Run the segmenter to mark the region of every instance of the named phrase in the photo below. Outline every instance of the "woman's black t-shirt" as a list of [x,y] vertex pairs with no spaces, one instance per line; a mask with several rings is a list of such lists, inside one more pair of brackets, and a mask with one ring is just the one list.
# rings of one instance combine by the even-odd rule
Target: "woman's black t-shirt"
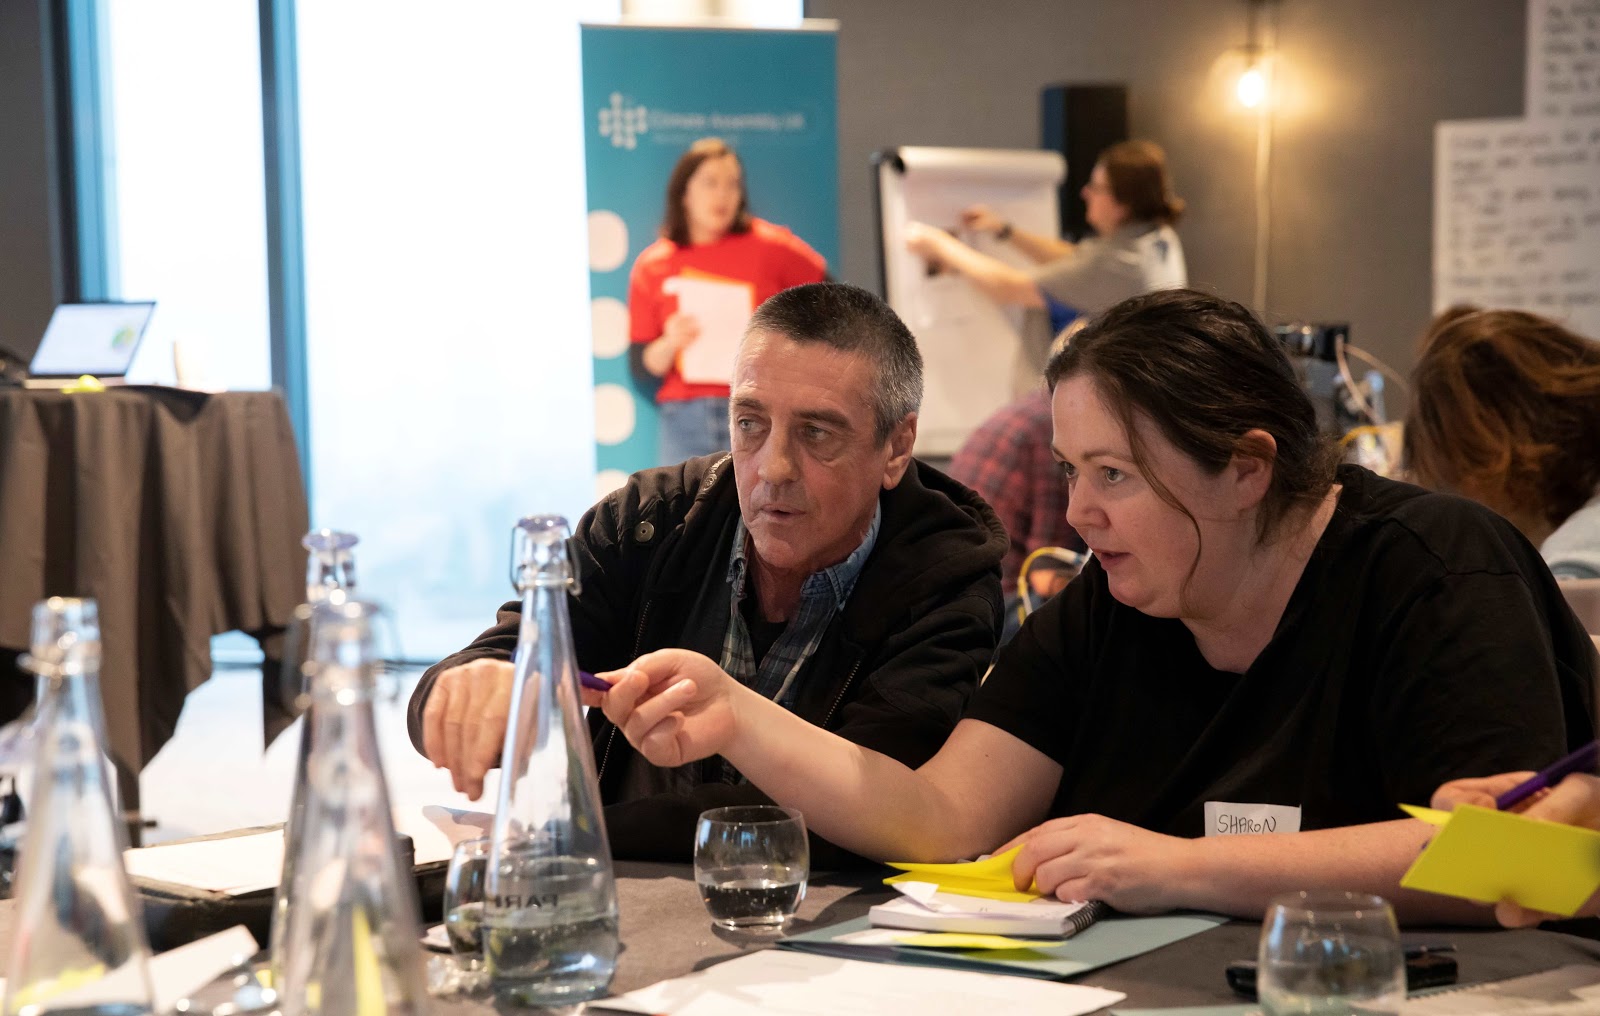
[[965,715],[1008,731],[1058,762],[1064,770],[1050,816],[1095,813],[1182,837],[1224,830],[1205,830],[1206,801],[1300,807],[1302,830],[1399,819],[1398,803],[1424,803],[1448,779],[1543,767],[1592,737],[1596,652],[1535,550],[1510,524],[1472,502],[1384,479],[1356,466],[1339,470],[1340,499],[1267,647],[1243,675],[1212,669],[1181,621],[1147,616],[1113,599],[1103,570],[1094,562],[1061,594],[1036,611],[1004,651]]

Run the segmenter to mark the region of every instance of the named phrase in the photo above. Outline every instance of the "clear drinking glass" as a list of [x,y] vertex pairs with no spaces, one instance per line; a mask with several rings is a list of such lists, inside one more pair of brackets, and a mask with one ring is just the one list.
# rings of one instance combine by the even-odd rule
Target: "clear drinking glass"
[[444,922],[452,953],[463,970],[480,971],[484,960],[482,928],[487,867],[492,854],[492,842],[489,837],[461,841],[454,846],[448,869],[443,902]]
[[696,829],[694,865],[699,893],[715,925],[727,928],[780,928],[804,898],[809,871],[809,849],[803,815],[795,809],[768,805],[727,807],[708,810],[700,816]]
[[1263,926],[1258,955],[1258,994],[1265,1016],[1336,1016],[1396,1013],[1405,999],[1404,959],[1395,918],[1389,905],[1382,897],[1344,892],[1303,892],[1277,897],[1269,908]]

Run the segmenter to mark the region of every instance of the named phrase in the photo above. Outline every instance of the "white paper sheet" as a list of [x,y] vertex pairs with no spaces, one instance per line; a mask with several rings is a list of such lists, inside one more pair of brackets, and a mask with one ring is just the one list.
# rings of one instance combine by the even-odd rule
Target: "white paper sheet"
[[1526,112],[1527,117],[1600,116],[1600,0],[1529,0],[1527,5]]
[[749,284],[707,277],[679,275],[665,281],[662,290],[677,297],[679,313],[694,316],[700,330],[699,337],[678,355],[678,370],[685,381],[697,383],[727,383],[731,380],[738,347],[753,311],[753,289]]
[[[247,835],[131,849],[124,854],[125,867],[130,876],[234,896],[276,887],[283,867],[283,834],[281,829]],[[420,811],[395,814],[396,830],[413,838],[415,865],[448,860],[456,842],[489,835],[492,814],[427,805]]]
[[1600,1010],[1595,990],[1600,986],[1600,971],[1590,965],[1570,965],[1525,976],[1459,988],[1446,988],[1436,993],[1406,1000],[1400,1009],[1402,1016],[1468,1016],[1515,1013],[1521,1016],[1592,1016]]
[[1047,1012],[1057,1016],[1080,1016],[1122,1001],[1126,995],[1104,989],[1029,978],[841,959],[770,948],[595,1004],[591,1008],[675,1016],[719,1016],[757,1012],[786,1016],[916,1013],[920,1016],[963,1016],[985,1012]]
[[453,809],[438,805],[426,805],[419,813],[395,814],[397,830],[409,836],[413,839],[416,865],[440,861],[448,861],[456,843],[489,836],[492,830],[493,814],[463,809]]
[[[155,993],[158,1012],[172,1012],[179,1000],[187,998],[225,972],[244,963],[259,951],[260,946],[243,925],[233,927],[153,957],[150,964],[150,973]],[[66,994],[53,1000],[54,1006],[73,1002],[74,995]],[[93,999],[95,983],[83,987],[85,1001]],[[0,978],[0,993],[4,990],[5,979]]]
[[152,959],[151,972],[159,1012],[171,1012],[179,1000],[191,995],[226,971],[247,961],[259,951],[260,945],[243,925],[230,928],[161,954]]
[[124,853],[125,868],[130,876],[234,895],[276,887],[283,867],[283,833],[281,829],[255,834],[131,849]]
[[1041,897],[1027,902],[996,900],[942,891],[936,883],[910,881],[893,883],[891,887],[930,912],[966,915],[1021,917],[1036,918],[1042,916],[1065,918],[1083,909],[1086,904],[1080,901],[1065,902],[1046,897]]
[[1523,310],[1560,320],[1581,334],[1600,337],[1600,188],[1595,179],[1595,162],[1600,150],[1600,116],[1586,118],[1447,121],[1437,123],[1435,166],[1434,311],[1460,303]]
[[994,900],[941,891],[939,885],[922,882],[895,882],[893,886],[902,896],[870,908],[869,917],[874,927],[1021,936],[1038,935],[1059,936],[1073,932],[1070,918],[1088,905],[1082,902],[1065,903],[1048,897],[1025,902]]
[[882,159],[877,166],[881,238],[887,299],[916,337],[926,365],[926,389],[919,414],[916,450],[918,455],[949,456],[994,410],[1037,386],[1043,364],[1043,324],[1031,328],[1021,308],[1000,305],[983,294],[971,281],[950,270],[930,275],[926,261],[908,250],[905,237],[911,221],[951,231],[981,252],[1021,268],[1033,266],[1014,246],[960,228],[962,210],[981,203],[1020,229],[1051,236],[1059,230],[1057,191],[1067,169],[1059,153],[1034,150],[953,149],[904,146],[897,149],[899,159]]

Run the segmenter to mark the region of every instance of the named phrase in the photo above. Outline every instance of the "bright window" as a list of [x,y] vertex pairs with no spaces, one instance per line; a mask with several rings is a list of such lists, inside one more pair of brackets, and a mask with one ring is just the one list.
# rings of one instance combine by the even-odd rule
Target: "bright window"
[[575,524],[594,496],[593,403],[577,23],[580,16],[615,16],[617,5],[485,0],[471,3],[321,1],[297,5],[314,523],[359,533],[358,570],[363,590],[393,608],[409,658],[436,658],[459,648],[493,621],[495,607],[512,596],[508,575],[511,526],[524,513],[560,511]]
[[172,380],[174,342],[181,343],[186,361],[212,384],[244,390],[270,387],[259,39],[256,0],[106,0],[109,72],[113,195],[109,225],[112,297],[157,300],[158,306],[131,373],[142,380]]

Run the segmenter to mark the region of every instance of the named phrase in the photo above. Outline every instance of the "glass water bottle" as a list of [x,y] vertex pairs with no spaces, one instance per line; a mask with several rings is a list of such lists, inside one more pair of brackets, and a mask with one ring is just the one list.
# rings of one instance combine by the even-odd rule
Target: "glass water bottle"
[[283,1016],[376,1016],[380,1014],[419,1014],[427,1012],[425,973],[419,943],[419,911],[413,874],[401,861],[379,754],[373,708],[376,680],[372,628],[378,608],[364,601],[328,599],[312,610],[308,669],[312,702],[308,715],[310,744],[300,840],[286,867],[292,872],[281,947],[281,974],[275,982]]
[[30,655],[23,662],[39,676],[39,700],[35,724],[36,750],[29,820],[21,851],[11,949],[3,1006],[5,1016],[141,1016],[154,1012],[154,995],[149,968],[150,952],[137,899],[131,890],[123,864],[126,831],[114,807],[108,767],[103,754],[104,726],[99,690],[100,635],[94,600],[53,598],[35,605]]
[[305,601],[293,611],[285,638],[281,693],[285,702],[297,711],[302,710],[309,704],[304,668],[308,650],[307,628],[314,605],[330,599],[354,597],[356,590],[354,548],[360,540],[355,534],[329,529],[307,531],[300,542],[308,552]]
[[[294,611],[285,641],[283,695],[292,701],[296,711],[304,711],[311,705],[305,665],[310,647],[309,626],[315,605],[331,601],[342,602],[355,593],[355,576],[353,550],[359,539],[353,534],[327,529],[308,531],[301,543],[308,550],[306,601]],[[298,856],[304,824],[307,764],[311,746],[312,717],[308,716],[302,722],[288,818],[284,830],[284,863],[274,901],[273,919],[269,931],[268,967],[275,985],[283,973],[282,956],[286,912],[289,902],[288,888],[293,882],[293,859]]]
[[566,550],[568,526],[560,516],[544,515],[524,517],[514,529],[513,575],[523,606],[492,838],[492,853],[485,894],[484,937],[487,965],[496,999],[503,1006],[552,1006],[573,1004],[605,995],[613,976],[619,950],[617,897],[590,741],[582,716],[578,676],[566,598],[574,579]]

